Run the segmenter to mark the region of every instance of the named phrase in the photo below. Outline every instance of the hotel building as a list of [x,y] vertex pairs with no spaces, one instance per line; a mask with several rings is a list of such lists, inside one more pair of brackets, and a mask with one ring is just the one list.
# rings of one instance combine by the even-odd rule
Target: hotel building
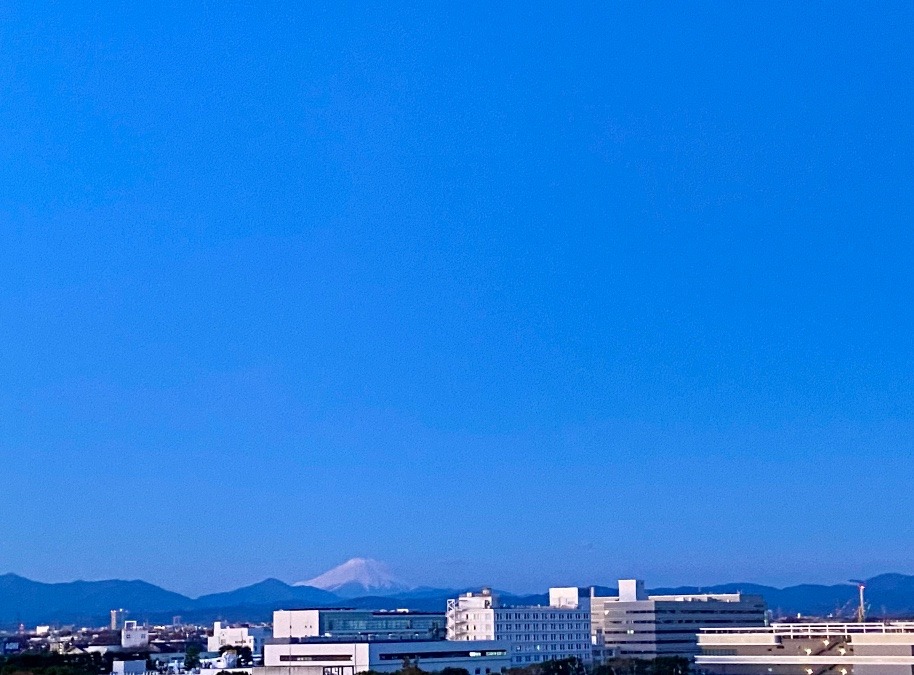
[[447,603],[447,639],[453,641],[496,640],[507,644],[512,666],[516,667],[573,657],[589,665],[594,657],[591,635],[589,598],[580,596],[577,588],[551,588],[549,606],[507,606],[500,603],[499,598],[487,588],[478,593],[467,593]]

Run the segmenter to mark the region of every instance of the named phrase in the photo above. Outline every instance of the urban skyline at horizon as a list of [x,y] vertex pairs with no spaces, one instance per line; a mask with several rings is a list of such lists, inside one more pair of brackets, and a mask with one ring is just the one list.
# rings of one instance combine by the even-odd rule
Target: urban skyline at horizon
[[[870,579],[885,574],[900,574],[914,577],[914,572],[892,569],[886,569],[873,574],[861,575],[848,574],[848,578],[826,579],[799,579],[789,583],[737,577],[708,581],[699,581],[687,579],[676,581],[677,577],[655,578],[648,575],[616,574],[595,575],[592,580],[580,582],[562,576],[560,581],[546,579],[543,583],[524,586],[513,586],[509,583],[501,584],[485,579],[476,582],[460,583],[456,582],[448,583],[447,577],[437,577],[441,582],[427,582],[419,579],[396,577],[396,581],[404,585],[402,590],[383,591],[381,595],[405,593],[416,590],[429,589],[458,591],[488,588],[516,595],[540,595],[547,592],[550,587],[574,587],[585,588],[593,586],[614,588],[618,579],[635,578],[644,580],[648,589],[696,588],[702,589],[731,584],[761,585],[779,589],[806,584],[819,586],[854,585],[853,580],[857,578]],[[11,570],[2,573],[13,574],[36,582],[52,584],[80,581],[94,582],[111,580],[130,581],[138,580],[153,584],[165,590],[179,593],[192,599],[211,594],[233,591],[271,579],[276,579],[291,586],[299,586],[307,584],[267,573],[261,576],[252,575],[249,581],[226,582],[221,584],[216,580],[203,591],[188,587],[182,588],[164,581],[127,574],[119,576],[103,577],[65,577],[44,579]],[[360,596],[348,594],[342,598]]]

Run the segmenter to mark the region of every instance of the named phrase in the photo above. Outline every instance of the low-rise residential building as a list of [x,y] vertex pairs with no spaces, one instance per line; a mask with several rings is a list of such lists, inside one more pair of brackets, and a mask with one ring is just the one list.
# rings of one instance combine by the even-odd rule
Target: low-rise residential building
[[216,621],[213,626],[213,634],[207,637],[207,652],[220,652],[224,647],[249,648],[255,658],[262,656],[264,643],[271,635],[270,630],[266,627],[240,626],[228,626]]
[[769,626],[749,628],[705,628],[698,635],[699,654],[696,658],[696,666],[703,672],[718,675],[848,675],[910,675],[914,670],[914,622],[824,623],[775,623]]
[[506,644],[514,667],[574,657],[587,664],[593,661],[593,647],[591,643],[590,609],[589,598],[580,594],[578,588],[552,588],[550,592],[550,604],[546,606],[507,606],[500,603],[499,598],[487,588],[478,593],[467,593],[447,603],[447,638],[452,641],[496,640]]
[[150,636],[148,628],[138,625],[137,621],[125,621],[123,629],[121,631],[121,647],[126,650],[143,649],[148,647]]
[[199,675],[217,675],[221,673],[229,672],[233,675],[244,675],[253,673],[253,666],[240,666],[238,660],[237,656],[233,651],[228,651],[217,657],[200,659]]
[[112,675],[143,675],[147,672],[146,663],[144,660],[115,660],[112,664]]
[[703,627],[730,627],[763,626],[766,621],[766,604],[761,596],[738,593],[714,594],[648,595],[641,580],[619,580],[619,595],[607,597],[592,596],[590,602],[593,643],[615,648],[617,656],[624,658],[653,658],[665,656],[674,656],[692,659],[699,653],[697,634]]

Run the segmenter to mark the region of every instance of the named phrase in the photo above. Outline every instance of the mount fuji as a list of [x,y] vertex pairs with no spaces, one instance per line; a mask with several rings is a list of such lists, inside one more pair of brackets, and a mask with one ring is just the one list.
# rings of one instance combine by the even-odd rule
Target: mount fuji
[[295,586],[307,586],[324,590],[345,598],[354,598],[368,595],[379,596],[389,596],[410,590],[414,587],[395,577],[386,564],[376,560],[365,558],[353,558],[312,579],[296,583]]

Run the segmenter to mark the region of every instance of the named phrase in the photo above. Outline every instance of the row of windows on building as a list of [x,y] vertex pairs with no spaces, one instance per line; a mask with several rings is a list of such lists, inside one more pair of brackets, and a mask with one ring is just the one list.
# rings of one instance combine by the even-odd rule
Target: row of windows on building
[[663,630],[644,629],[604,630],[602,634],[608,638],[614,638],[626,635],[687,635],[692,636],[692,642],[697,631],[683,627],[683,628]]
[[620,646],[629,647],[635,645],[647,645],[651,646],[660,645],[680,645],[682,644],[695,645],[695,639],[682,639],[678,640],[668,639],[659,639],[657,640],[640,641],[634,640],[625,642],[620,644]]
[[518,644],[513,647],[515,652],[529,651],[534,652],[570,652],[587,651],[592,647],[589,643],[560,643],[547,645],[545,644],[523,645]]
[[532,663],[550,661],[554,657],[539,654],[535,654],[531,655],[516,656],[512,657],[512,663]]
[[622,614],[620,615],[632,614],[726,614],[757,617],[761,608],[747,609],[693,609],[689,608],[685,609],[653,609],[639,610],[608,607],[604,607],[604,614],[608,615],[613,614]]
[[[586,620],[590,617],[588,613],[578,612],[504,612],[498,610],[499,618],[507,620]],[[463,615],[462,619],[469,620],[476,620],[485,619],[491,615],[486,613],[481,614],[470,612]]]
[[[529,642],[546,641],[587,640],[590,638],[590,634],[586,632],[566,633],[528,633],[522,632],[514,633],[506,631],[499,634],[499,639],[504,639],[513,642],[518,642],[522,641]],[[471,633],[466,636],[466,639],[478,639]]]
[[361,619],[331,619],[326,621],[325,632],[344,631],[376,631],[408,629],[418,629],[429,630],[440,627],[440,622],[433,620],[406,620],[393,618],[387,619],[373,618],[369,620]]
[[540,634],[533,633],[529,634],[522,634],[515,636],[509,634],[504,638],[512,642],[537,642],[541,641],[548,642],[553,642],[571,640],[588,640],[590,636],[586,633],[554,634]]
[[734,656],[738,653],[736,649],[703,649],[702,654],[708,656]]
[[442,659],[465,658],[491,657],[506,656],[508,652],[503,649],[494,649],[496,650],[474,651],[449,651],[427,652],[414,653],[406,652],[399,653],[395,652],[391,652],[383,653],[379,655],[380,660],[405,661],[403,660],[417,661],[421,659]]
[[498,623],[497,627],[499,631],[527,631],[538,628],[554,630],[583,630],[590,627],[581,622],[567,623],[544,623],[540,625],[533,625],[529,623],[522,624],[518,623]]
[[730,625],[734,623],[732,619],[711,619],[697,618],[695,619],[675,619],[649,620],[621,620],[607,619],[602,622],[605,625],[633,625],[637,624],[654,625],[680,625],[682,624],[702,626],[712,624],[723,624]]

